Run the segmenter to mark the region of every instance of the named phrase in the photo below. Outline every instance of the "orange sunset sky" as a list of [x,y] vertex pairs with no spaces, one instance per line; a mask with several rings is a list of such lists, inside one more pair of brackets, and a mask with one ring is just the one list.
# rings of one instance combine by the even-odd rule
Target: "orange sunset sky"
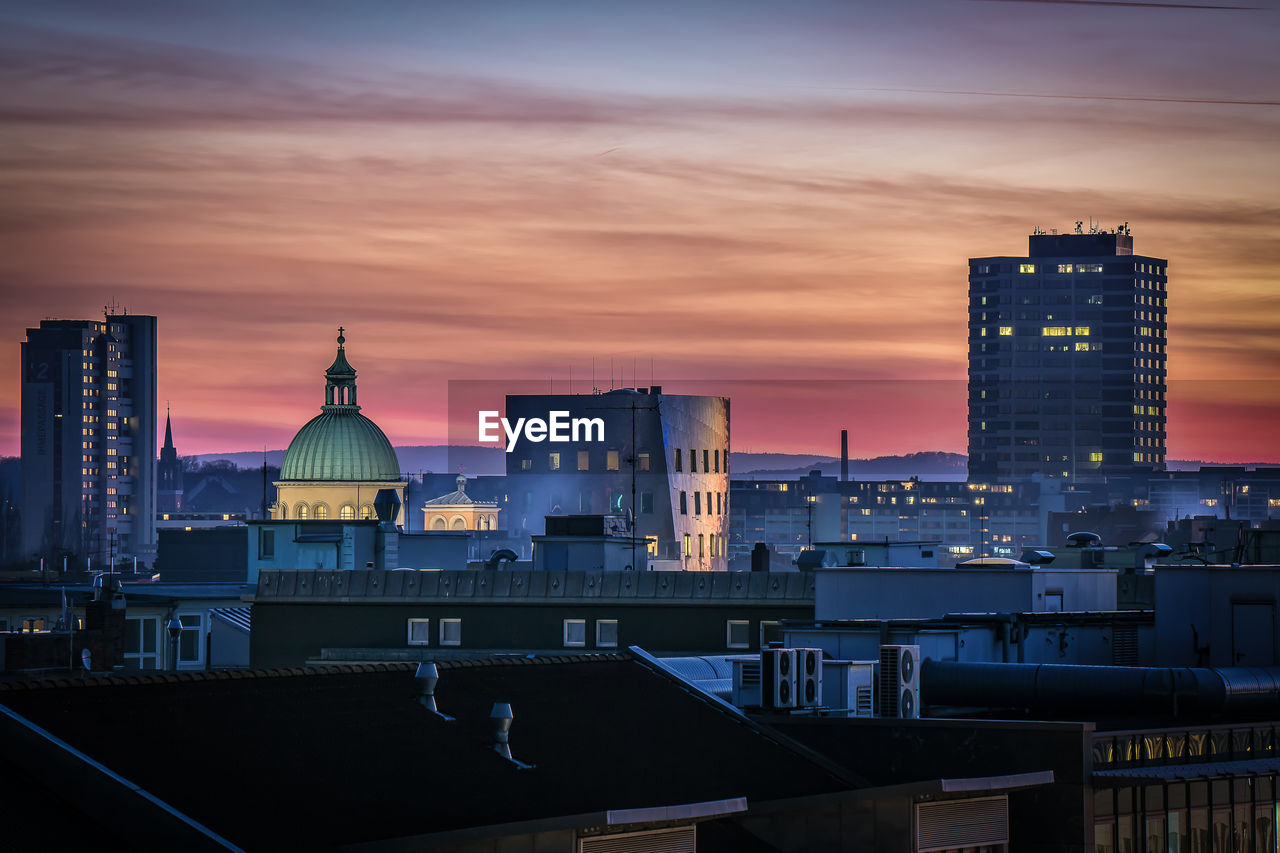
[[1132,228],[1137,253],[1169,259],[1169,458],[1276,462],[1280,394],[1280,5],[922,0],[901,2],[493,3],[0,2],[0,363],[11,366],[0,388],[0,456],[19,453],[19,341],[42,317],[98,318],[107,302],[159,317],[159,400],[171,405],[181,454],[283,447],[318,407],[338,325],[344,325],[364,408],[396,445],[445,442],[449,381],[530,379],[580,391],[623,375],[678,391],[731,395],[735,449],[838,453],[838,428],[851,428],[853,456],[965,448],[967,257],[1023,253],[1033,227],[1071,229],[1076,219]]

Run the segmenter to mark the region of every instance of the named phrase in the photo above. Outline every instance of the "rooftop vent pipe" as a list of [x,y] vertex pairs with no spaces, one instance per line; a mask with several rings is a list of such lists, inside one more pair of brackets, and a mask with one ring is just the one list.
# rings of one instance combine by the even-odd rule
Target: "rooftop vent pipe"
[[434,689],[439,679],[437,665],[433,662],[423,662],[417,668],[414,677],[419,693],[417,702],[427,710],[446,721],[453,721],[453,718],[439,711],[435,702]]
[[533,765],[526,764],[513,758],[509,745],[509,732],[513,718],[511,707],[509,703],[495,702],[491,711],[490,720],[492,724],[494,740],[493,749],[501,756],[514,764],[520,769],[531,769]]

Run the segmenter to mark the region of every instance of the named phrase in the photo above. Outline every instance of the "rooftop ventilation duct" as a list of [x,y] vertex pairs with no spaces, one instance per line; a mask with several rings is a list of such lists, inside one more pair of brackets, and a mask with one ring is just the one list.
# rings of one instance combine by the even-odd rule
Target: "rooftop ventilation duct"
[[1102,538],[1099,534],[1091,532],[1076,532],[1068,535],[1066,542],[1066,547],[1075,548],[1080,548],[1093,547],[1101,544]]
[[520,769],[531,769],[533,765],[526,764],[513,758],[509,745],[509,733],[513,718],[511,707],[509,703],[495,702],[491,711],[490,720],[492,724],[494,740],[493,748],[500,756],[514,764]]
[[1036,550],[1028,549],[1023,551],[1020,560],[1031,565],[1037,565],[1046,566],[1052,563],[1056,556],[1051,552],[1044,550]]
[[418,665],[414,677],[418,690],[418,703],[430,712],[446,721],[453,721],[453,718],[439,711],[435,701],[434,690],[439,678],[437,665],[433,662],[425,662]]

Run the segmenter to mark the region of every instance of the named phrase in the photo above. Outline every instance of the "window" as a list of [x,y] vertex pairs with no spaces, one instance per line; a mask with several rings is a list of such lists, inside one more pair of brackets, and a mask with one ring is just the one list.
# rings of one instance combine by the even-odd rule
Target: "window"
[[696,450],[691,449],[689,452],[689,469],[690,473],[697,473],[697,463]]
[[721,493],[718,492],[715,494],[716,498],[716,514],[722,514],[722,508]]
[[703,469],[704,473],[711,471],[710,460],[710,451],[704,448],[703,453]]
[[440,620],[440,637],[439,644],[443,646],[461,646],[462,620],[458,618],[444,618]]
[[714,452],[713,460],[714,458],[714,471],[719,474],[720,466],[720,452],[717,448]]
[[759,624],[760,644],[760,648],[764,649],[772,646],[776,646],[780,647],[784,641],[780,621],[774,621],[762,620]]
[[694,495],[695,500],[694,503],[694,514],[700,516],[702,504],[701,500],[702,494],[701,492],[695,492]]
[[126,666],[139,669],[158,669],[157,641],[159,628],[159,617],[142,617],[140,618],[127,618],[125,624],[125,640],[124,657]]
[[680,513],[686,515],[688,514],[687,501],[687,493],[681,490],[679,498],[679,505]]
[[1087,326],[1075,326],[1075,336],[1089,336],[1091,333],[1091,327]]
[[698,537],[698,551],[700,559],[705,557],[705,534],[699,532]]
[[1063,608],[1063,593],[1060,589],[1045,592],[1045,612],[1062,612]]
[[1090,344],[1087,342],[1076,342],[1074,346],[1074,350],[1078,352],[1086,352],[1090,351]]
[[750,620],[727,620],[726,625],[726,647],[730,649],[750,649]]
[[637,467],[639,471],[650,471],[650,454],[647,452],[638,453],[637,460]]
[[1032,274],[1036,272],[1036,265],[1028,263],[1019,264],[1019,274]]
[[608,450],[606,454],[606,469],[610,471],[615,471],[619,470],[619,465],[620,461],[619,456],[619,451],[615,450]]
[[431,620],[428,618],[411,618],[407,620],[407,645],[429,645],[430,637],[430,624]]
[[203,644],[204,632],[203,613],[178,613],[177,617],[182,627],[178,643],[178,668],[203,668],[204,663]]
[[1048,336],[1053,337],[1062,336],[1066,336],[1070,334],[1070,327],[1052,326],[1042,327],[1042,336]]
[[340,510],[340,520],[355,520],[355,508],[349,504],[344,504]]
[[683,552],[685,557],[691,557],[691,534],[685,533],[683,537]]
[[1073,264],[1059,264],[1057,269],[1058,273],[1073,273]]
[[563,644],[565,648],[582,647],[586,646],[586,621],[583,619],[565,619],[563,622]]
[[520,471],[530,471],[532,467],[532,460],[528,458],[520,459]]
[[46,630],[46,625],[44,617],[26,617],[22,619],[22,633],[32,633]]
[[363,504],[360,510],[359,517],[363,520],[371,520],[377,517],[373,504]]
[[727,474],[729,471],[729,452],[727,448],[722,452],[723,468],[723,472]]
[[328,518],[328,506],[322,503],[317,503],[313,508],[313,517],[318,520],[323,520]]
[[577,470],[581,471],[585,471],[589,470],[589,451],[577,451]]
[[1009,326],[1000,326],[998,331],[1000,336],[1013,336],[1013,327]]
[[1076,272],[1081,273],[1102,273],[1102,264],[1078,264],[1076,267]]
[[1094,451],[1089,453],[1089,461],[1092,462],[1099,463],[1103,461],[1103,456],[1102,452],[1098,451]]
[[307,504],[303,503],[299,503],[296,508],[296,517],[300,520],[307,520],[309,517],[309,508]]
[[259,559],[274,558],[274,544],[275,530],[271,528],[259,528],[259,551],[258,555]]
[[650,491],[644,491],[640,493],[639,510],[641,514],[649,514],[653,513],[653,493]]
[[674,468],[676,472],[682,472],[682,452],[680,448],[676,448],[674,452]]
[[549,454],[548,461],[548,466],[549,470],[555,471],[560,469],[560,454],[555,452]]
[[618,621],[610,619],[600,619],[596,621],[596,646],[599,648],[616,648],[618,645]]

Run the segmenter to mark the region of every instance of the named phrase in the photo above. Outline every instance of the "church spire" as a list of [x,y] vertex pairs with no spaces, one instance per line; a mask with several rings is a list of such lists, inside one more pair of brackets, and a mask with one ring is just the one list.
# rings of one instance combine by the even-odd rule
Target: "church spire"
[[326,371],[325,410],[340,408],[358,410],[356,403],[356,371],[348,362],[345,355],[345,345],[344,328],[339,326],[337,339],[338,347],[335,361]]
[[166,405],[166,427],[164,443],[162,450],[175,450],[173,443],[171,425],[171,419],[169,407]]

